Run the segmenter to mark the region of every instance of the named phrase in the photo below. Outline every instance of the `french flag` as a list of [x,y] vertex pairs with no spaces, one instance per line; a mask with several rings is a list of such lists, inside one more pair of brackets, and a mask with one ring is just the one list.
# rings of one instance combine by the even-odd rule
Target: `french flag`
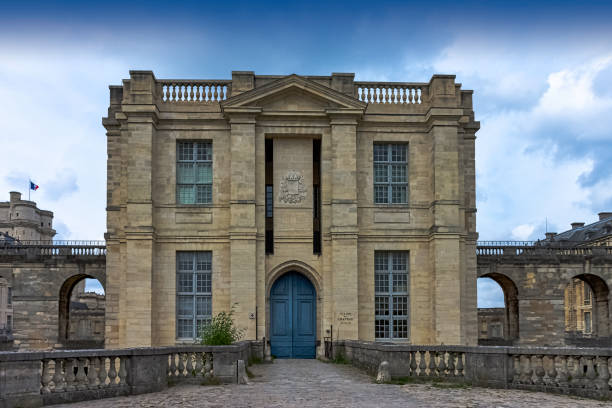
[[39,187],[40,186],[36,184],[30,180],[30,189],[36,191]]

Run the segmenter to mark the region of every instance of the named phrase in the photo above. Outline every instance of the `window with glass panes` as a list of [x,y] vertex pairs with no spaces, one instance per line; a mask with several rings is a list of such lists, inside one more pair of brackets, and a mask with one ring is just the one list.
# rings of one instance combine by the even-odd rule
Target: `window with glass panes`
[[208,204],[212,203],[212,142],[177,142],[177,204]]
[[374,200],[375,204],[406,204],[408,201],[408,186],[407,175],[408,167],[407,144],[377,144],[374,144]]
[[176,306],[177,324],[177,338],[192,339],[197,337],[202,325],[210,321],[212,312],[212,252],[177,252],[177,302]]
[[389,252],[385,251],[375,251],[375,339],[408,339],[409,333],[409,275],[408,252],[404,251]]

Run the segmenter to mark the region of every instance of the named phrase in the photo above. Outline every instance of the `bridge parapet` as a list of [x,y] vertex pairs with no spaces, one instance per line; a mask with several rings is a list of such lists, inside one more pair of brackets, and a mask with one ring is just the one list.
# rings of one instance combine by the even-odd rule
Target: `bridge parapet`
[[612,246],[588,246],[581,247],[571,246],[567,243],[560,245],[554,245],[544,244],[540,242],[522,241],[478,241],[476,251],[478,257],[487,258],[514,257],[519,256],[548,258],[558,256],[603,256],[612,258]]
[[106,256],[106,246],[105,241],[56,241],[52,242],[42,241],[21,241],[17,243],[8,245],[0,245],[0,258],[5,258],[35,259],[51,257],[70,257],[102,259]]

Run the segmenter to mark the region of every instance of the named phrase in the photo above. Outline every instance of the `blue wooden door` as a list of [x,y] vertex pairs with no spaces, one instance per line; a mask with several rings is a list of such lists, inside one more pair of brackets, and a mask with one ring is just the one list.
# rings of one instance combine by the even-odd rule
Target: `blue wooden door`
[[270,331],[271,353],[278,358],[315,358],[316,318],[315,289],[309,280],[299,273],[291,272],[279,278],[272,287],[270,299],[270,314],[271,322]]

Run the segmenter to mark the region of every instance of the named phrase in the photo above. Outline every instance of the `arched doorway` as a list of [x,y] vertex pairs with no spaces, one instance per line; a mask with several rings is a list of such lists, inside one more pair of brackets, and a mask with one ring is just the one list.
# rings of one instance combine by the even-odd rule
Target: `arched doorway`
[[[503,294],[503,303],[498,305],[489,306],[489,305],[478,306],[479,334],[479,344],[487,344],[494,345],[511,344],[519,338],[519,329],[518,290],[514,282],[508,277],[499,273],[489,273],[478,278],[478,286],[482,287],[488,284],[499,288]],[[482,303],[482,293],[477,294],[479,303]]]
[[270,332],[271,354],[278,358],[315,358],[316,344],[316,291],[312,283],[303,275],[297,272],[289,272],[277,278],[272,287],[270,293]]
[[589,274],[582,274],[573,277],[564,290],[565,331],[568,341],[585,339],[606,338],[610,336],[609,306],[609,289],[605,281],[601,278],[595,275]]
[[59,318],[58,343],[67,348],[104,348],[105,312],[105,293],[101,282],[94,277],[83,274],[78,274],[67,279],[60,288],[59,299]]

